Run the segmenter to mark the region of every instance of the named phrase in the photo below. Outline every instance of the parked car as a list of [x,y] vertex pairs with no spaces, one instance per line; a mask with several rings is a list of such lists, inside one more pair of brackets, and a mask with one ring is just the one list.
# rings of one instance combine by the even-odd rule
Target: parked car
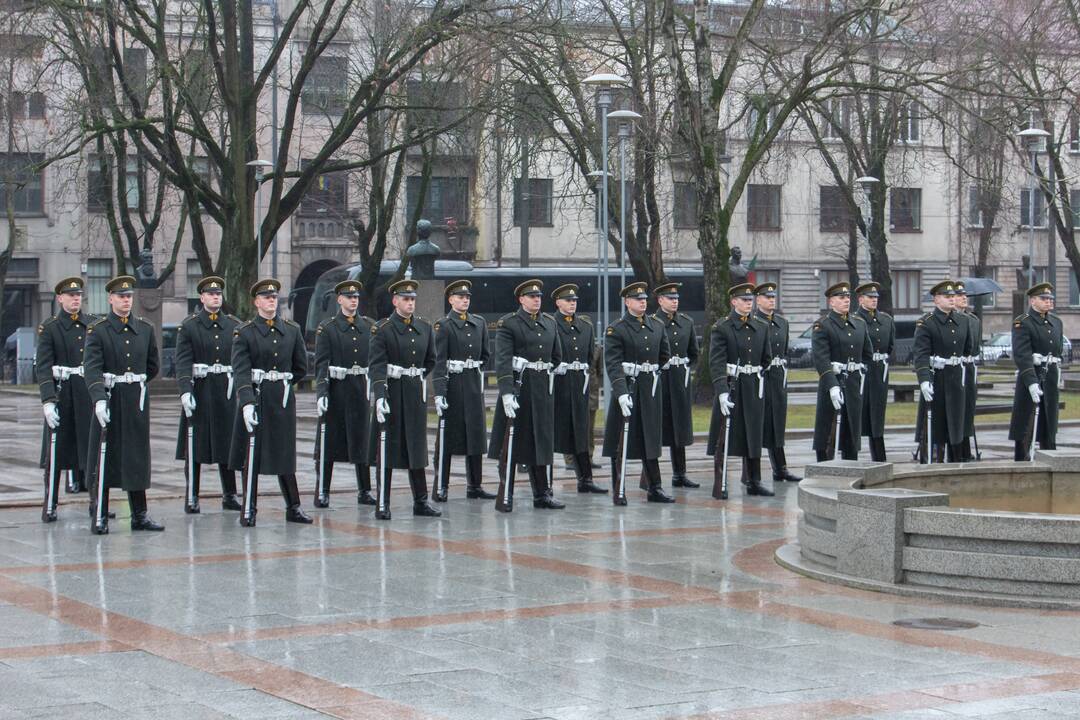
[[[896,364],[910,364],[912,357],[915,320],[896,320],[895,324],[896,328],[896,340],[892,355],[892,361]],[[813,328],[811,326],[789,341],[788,355],[789,367],[810,367],[813,363],[811,349]]]
[[162,346],[160,351],[161,357],[161,372],[162,376],[171,378],[176,376],[175,354],[178,326],[177,324],[166,324],[162,326]]
[[[991,335],[990,340],[983,343],[981,357],[984,362],[993,362],[1003,358],[1012,358],[1011,332],[998,332]],[[1073,352],[1071,340],[1065,336],[1063,340],[1063,361],[1071,364],[1073,357]]]

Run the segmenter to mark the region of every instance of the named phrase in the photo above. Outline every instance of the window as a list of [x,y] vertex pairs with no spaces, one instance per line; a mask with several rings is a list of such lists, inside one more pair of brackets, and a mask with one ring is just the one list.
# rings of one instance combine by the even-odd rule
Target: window
[[1080,153],[1080,111],[1075,109],[1069,112],[1069,137],[1068,148],[1070,153]]
[[[529,196],[523,199],[528,201],[529,212],[528,217],[530,226],[548,227],[552,226],[553,180],[529,178]],[[520,178],[515,178],[514,183],[514,195],[513,222],[515,226],[519,226],[522,211],[521,182]]]
[[968,189],[967,223],[970,228],[983,228],[983,217],[981,205],[981,193],[977,185],[971,185]]
[[890,227],[895,232],[917,232],[921,230],[921,188],[892,188],[890,199]]
[[826,139],[838,139],[850,132],[852,116],[852,100],[835,98],[826,101],[819,128],[821,136]]
[[197,299],[199,295],[197,287],[199,282],[202,278],[201,266],[199,260],[194,258],[188,258],[186,265],[187,293],[187,299]]
[[106,313],[109,308],[105,291],[105,286],[112,276],[112,259],[89,259],[87,263],[87,278],[84,299],[86,311],[93,314],[101,315]]
[[1032,198],[1034,195],[1034,228],[1045,228],[1047,225],[1047,220],[1045,202],[1045,197],[1041,191],[1030,188],[1025,188],[1020,191],[1020,223],[1021,227],[1029,228],[1032,227],[1032,217],[1031,208]]
[[[87,160],[87,211],[93,213],[105,213],[107,197],[114,196],[113,184],[114,180],[111,173],[103,174],[98,154],[90,154]],[[133,156],[128,156],[125,168],[126,203],[129,208],[137,208],[139,203],[139,167],[137,158]],[[106,161],[111,170],[113,161],[111,157]]]
[[[342,216],[347,212],[348,206],[347,187],[348,173],[343,171],[319,174],[301,199],[299,213],[304,216],[327,215],[338,217]],[[310,164],[311,160],[301,160],[301,169],[305,168]]]
[[756,185],[750,184],[748,188],[747,199],[747,230],[776,230],[781,228],[781,185]]
[[440,137],[441,145],[440,154],[456,154],[463,153],[468,149],[469,125],[465,120],[468,110],[465,106],[467,99],[466,89],[463,83],[410,80],[407,85],[408,110],[407,114],[408,132],[411,137],[421,134],[448,128]]
[[819,190],[820,216],[819,227],[822,232],[846,232],[850,227],[852,218],[846,194],[840,186],[820,186]]
[[531,136],[543,135],[547,133],[552,118],[548,104],[540,87],[522,82],[515,82],[514,87],[514,125],[515,131],[518,135]]
[[1070,208],[1070,213],[1068,213],[1067,217],[1071,217],[1072,221],[1071,227],[1074,229],[1080,228],[1080,189],[1070,189],[1070,197],[1069,202]]
[[126,91],[121,88],[125,106],[131,106],[131,99],[128,94],[129,91],[139,102],[141,109],[145,112],[148,93],[147,51],[143,48],[125,48],[123,52],[123,80],[128,86]]
[[699,225],[697,191],[695,183],[689,182],[674,182],[674,191],[673,221],[675,229],[697,229]]
[[910,143],[918,143],[921,139],[921,108],[919,103],[913,99],[902,103],[901,104],[898,116],[898,137],[901,142]]
[[[16,33],[6,33],[0,33],[0,57],[17,58],[41,58],[45,43],[43,37]],[[16,3],[11,1],[0,3],[0,9],[7,10],[17,10]]]
[[1075,306],[1080,305],[1080,283],[1078,280],[1075,270],[1070,269],[1069,278],[1070,276],[1069,291],[1069,306]]
[[0,153],[0,207],[6,207],[8,192],[12,193],[16,215],[40,215],[44,213],[43,170],[33,168],[34,164],[43,162],[44,156],[39,153]]
[[892,284],[893,306],[895,312],[904,312],[915,313],[920,311],[921,305],[921,270],[894,270],[892,274]]
[[821,308],[828,309],[828,302],[824,295],[824,293],[827,289],[840,282],[850,281],[850,272],[846,269],[840,270],[822,270],[819,277],[821,285],[819,295],[821,298]]
[[339,116],[343,114],[347,104],[347,77],[348,61],[346,57],[324,55],[317,56],[305,81],[302,97],[302,112],[306,115],[328,115]]
[[37,279],[39,271],[39,258],[11,258],[9,262],[8,273],[9,278],[28,278]]
[[[423,201],[422,217],[428,219],[436,226],[447,226],[452,219],[458,226],[469,225],[469,180],[465,177],[431,177]],[[421,199],[419,196],[422,178],[418,176],[407,177],[407,198],[406,219],[411,220]]]
[[[17,121],[32,119],[46,119],[46,98],[43,92],[33,92],[28,94],[21,92],[11,92],[9,107],[11,119]],[[0,96],[0,117],[5,116],[4,105],[4,98]]]
[[[973,265],[970,269],[970,275],[973,277],[984,277],[997,281],[998,271],[998,267],[988,267],[981,275],[977,273],[976,269]],[[979,299],[983,308],[994,308],[996,305],[996,295],[993,293],[979,296]],[[969,303],[973,308],[976,300],[972,298]]]
[[754,138],[759,118],[765,113],[764,123],[760,133],[764,135],[777,121],[778,109],[767,96],[757,96],[750,99],[750,103],[747,109],[746,118],[746,134],[748,138]]

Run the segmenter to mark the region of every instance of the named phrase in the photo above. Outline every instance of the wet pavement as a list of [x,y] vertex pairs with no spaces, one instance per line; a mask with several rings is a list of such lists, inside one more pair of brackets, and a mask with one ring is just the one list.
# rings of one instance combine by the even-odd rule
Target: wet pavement
[[[246,531],[210,497],[198,517],[182,514],[182,469],[175,460],[175,404],[155,403],[153,516],[168,525],[165,534],[131,534],[123,502],[107,537],[89,535],[84,496],[64,496],[57,524],[38,521],[40,407],[34,397],[0,393],[0,504],[0,513],[0,718],[447,718],[451,719],[720,718],[1080,718],[1080,619],[1077,614],[932,603],[830,586],[789,573],[773,563],[772,552],[796,532],[796,484],[778,484],[776,498],[711,499],[707,488],[677,491],[676,505],[649,505],[636,487],[626,508],[613,508],[609,497],[576,495],[571,474],[556,463],[558,494],[569,506],[563,511],[534,510],[522,484],[513,514],[497,514],[490,501],[466,500],[458,461],[442,519],[413,518],[404,487],[393,496],[394,520],[377,523],[370,507],[356,506],[351,472],[342,473],[329,510],[311,510],[313,423],[301,422],[301,489],[314,526],[286,525],[278,497],[261,502],[258,527]],[[944,617],[977,622],[974,628],[950,631],[903,628],[895,620]],[[690,455],[691,475],[700,482],[711,481],[711,463],[699,442]],[[1002,430],[984,432],[983,453],[997,458],[1012,455]],[[809,438],[789,442],[788,457],[797,468],[810,459]],[[887,440],[898,456],[911,452],[909,439],[896,434]],[[1080,441],[1080,430],[1067,428],[1059,444]],[[490,462],[484,476],[493,490],[496,470]]]

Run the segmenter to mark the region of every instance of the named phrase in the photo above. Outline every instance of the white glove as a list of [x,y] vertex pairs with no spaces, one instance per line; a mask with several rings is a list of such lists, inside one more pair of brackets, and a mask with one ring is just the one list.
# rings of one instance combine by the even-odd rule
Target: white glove
[[323,415],[327,412],[329,404],[329,397],[325,395],[318,398],[317,403],[317,409],[319,416]]
[[735,403],[729,399],[729,393],[722,393],[719,397],[720,410],[724,417],[728,417],[735,406]]
[[1037,383],[1031,383],[1028,387],[1029,394],[1030,394],[1033,402],[1038,403],[1042,397],[1044,393],[1040,387]]
[[841,388],[837,386],[833,386],[829,391],[831,402],[835,410],[839,410],[842,406],[844,402]]
[[43,412],[45,420],[49,428],[54,430],[58,427],[60,420],[56,402],[48,402],[43,405]]
[[563,362],[556,366],[554,370],[554,375],[564,376],[568,373],[568,363]]
[[920,383],[920,388],[924,401],[932,403],[934,392],[932,384],[928,381],[924,381]]
[[385,398],[382,398],[378,400],[377,399],[375,408],[376,412],[376,418],[378,423],[381,424],[385,423],[386,417],[390,415],[390,408],[388,402]]
[[196,407],[196,401],[190,392],[186,392],[181,395],[180,400],[185,415],[190,418],[192,415]]
[[502,402],[504,413],[507,417],[512,419],[516,417],[516,412],[519,407],[519,404],[516,398],[513,394],[508,393],[502,396]]
[[247,430],[250,433],[254,432],[254,429],[259,423],[254,404],[247,404],[242,408],[244,422]]
[[623,417],[627,418],[631,416],[633,407],[634,405],[632,397],[628,394],[623,394],[618,397],[618,401]]
[[444,396],[435,396],[435,409],[438,417],[442,417],[444,412],[449,406],[447,401]]
[[107,401],[103,400],[98,400],[95,405],[95,414],[102,428],[106,427],[110,420],[110,413],[108,409]]

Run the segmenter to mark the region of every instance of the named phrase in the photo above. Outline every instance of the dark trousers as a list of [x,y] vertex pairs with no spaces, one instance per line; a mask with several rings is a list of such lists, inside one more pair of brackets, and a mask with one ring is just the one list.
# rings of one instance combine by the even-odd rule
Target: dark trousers
[[774,479],[779,479],[783,477],[783,472],[787,467],[786,452],[783,446],[768,449],[768,454]]
[[886,453],[884,439],[883,437],[869,437],[869,444],[871,459],[876,462],[886,462]]
[[[410,488],[413,495],[414,503],[419,503],[428,499],[428,494],[426,484],[426,471],[422,468],[417,469],[408,469],[408,473]],[[393,470],[388,468],[385,473],[384,484],[387,504],[389,500]]]
[[[218,464],[218,472],[223,496],[236,495],[237,491],[236,479],[236,475],[235,471],[229,469],[223,464]],[[196,463],[194,466],[194,475],[192,492],[195,500],[199,500],[201,484],[201,470],[202,464]],[[185,459],[185,481],[188,465],[188,461]]]
[[744,486],[751,485],[761,485],[761,459],[759,458],[743,458],[741,481]]
[[[354,466],[358,492],[370,492],[371,488],[370,471],[370,467],[365,464],[358,464]],[[326,461],[325,466],[325,493],[329,495],[333,475],[334,461]]]
[[[659,489],[662,484],[662,478],[658,459],[643,459],[639,483],[639,487],[644,490]],[[621,457],[612,458],[612,472],[613,478],[617,477],[621,463]]]
[[[476,489],[481,487],[482,481],[482,462],[483,458],[482,454],[465,455],[465,464],[467,484],[468,489]],[[443,455],[442,461],[441,476],[444,480],[445,485],[448,485],[448,480],[451,468],[453,456],[447,453]]]
[[685,476],[686,472],[686,450],[684,446],[672,446],[669,449],[673,475],[681,476]]
[[552,466],[530,465],[528,468],[528,474],[533,493],[534,499],[552,495],[553,493],[553,479],[551,474]]
[[[295,474],[277,475],[280,490],[287,508],[299,507],[300,503],[300,498]],[[250,493],[250,498],[249,502],[252,512],[256,511],[258,496],[258,487],[259,477],[257,473],[252,475],[251,480],[251,486],[244,488],[245,493]]]
[[[1014,446],[1014,459],[1018,461],[1027,461],[1029,458],[1031,444],[1026,439],[1015,441]],[[1056,440],[1051,440],[1047,442],[1039,442],[1039,449],[1044,450],[1051,450],[1056,449]]]

